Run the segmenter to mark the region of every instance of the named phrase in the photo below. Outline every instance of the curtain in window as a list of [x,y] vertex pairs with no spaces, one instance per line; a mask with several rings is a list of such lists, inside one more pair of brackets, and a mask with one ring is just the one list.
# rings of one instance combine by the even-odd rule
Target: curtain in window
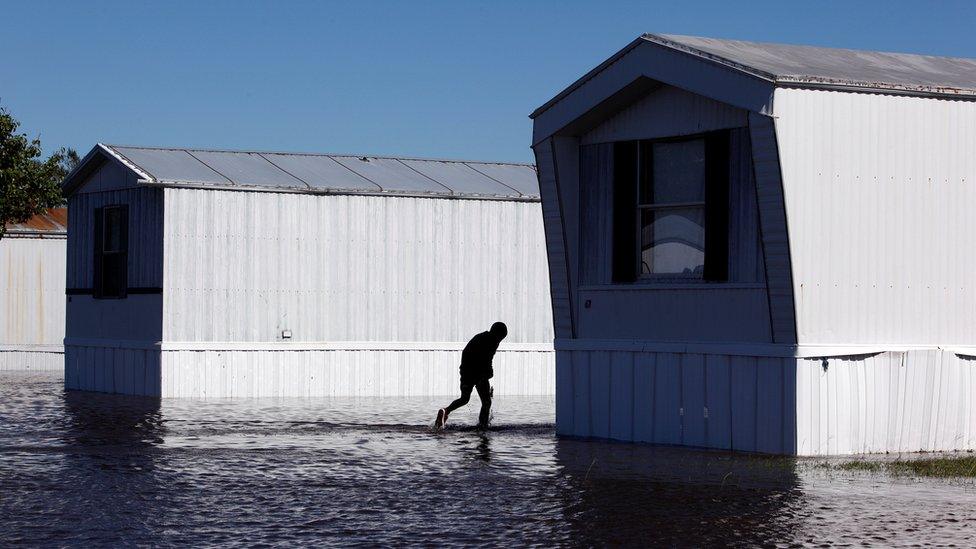
[[739,128],[730,131],[730,149],[729,224],[730,229],[729,248],[729,282],[764,282],[764,269],[759,227],[759,220],[756,188],[753,173],[749,132],[747,128]]
[[580,195],[580,275],[582,284],[605,284],[611,282],[612,251],[612,204],[614,149],[612,143],[581,146]]

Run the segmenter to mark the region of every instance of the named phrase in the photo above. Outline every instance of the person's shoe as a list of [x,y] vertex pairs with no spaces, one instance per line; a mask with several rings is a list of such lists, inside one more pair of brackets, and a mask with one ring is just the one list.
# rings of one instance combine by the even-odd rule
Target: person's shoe
[[436,429],[440,429],[444,427],[446,423],[447,419],[447,414],[446,410],[442,408],[438,410],[436,419],[434,425]]

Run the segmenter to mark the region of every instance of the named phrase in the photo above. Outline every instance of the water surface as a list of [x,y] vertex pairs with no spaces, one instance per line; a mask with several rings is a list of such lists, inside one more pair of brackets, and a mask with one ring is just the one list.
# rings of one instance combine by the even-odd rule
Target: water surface
[[541,545],[550,546],[767,544],[772,545],[970,545],[976,534],[976,488],[970,480],[924,480],[824,469],[815,461],[555,438],[552,398],[497,398],[492,429],[476,431],[477,399],[454,415],[447,431],[432,432],[433,412],[452,398],[286,399],[179,401],[64,392],[59,373],[0,372],[0,544],[69,545],[339,544],[344,545]]

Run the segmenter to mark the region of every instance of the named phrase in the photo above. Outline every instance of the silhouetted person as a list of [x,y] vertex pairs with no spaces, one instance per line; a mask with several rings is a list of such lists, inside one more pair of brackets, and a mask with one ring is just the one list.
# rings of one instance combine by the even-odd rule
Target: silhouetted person
[[440,428],[446,424],[449,414],[458,408],[468,403],[472,390],[476,389],[482,405],[479,417],[479,427],[484,428],[488,426],[492,394],[492,389],[488,380],[493,377],[492,360],[500,342],[507,336],[507,326],[501,322],[494,322],[489,331],[476,334],[463,349],[460,368],[460,381],[461,396],[450,404],[447,408],[439,409],[435,423],[435,427]]

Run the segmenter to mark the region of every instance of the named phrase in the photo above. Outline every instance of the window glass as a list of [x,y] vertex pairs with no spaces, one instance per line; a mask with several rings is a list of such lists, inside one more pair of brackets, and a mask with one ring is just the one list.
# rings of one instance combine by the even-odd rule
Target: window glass
[[652,177],[642,182],[640,204],[657,204],[703,202],[705,198],[705,143],[703,138],[685,141],[654,143],[652,147]]
[[122,213],[121,208],[113,207],[109,207],[104,210],[104,229],[103,250],[106,252],[114,252],[121,251],[122,245]]
[[700,276],[704,267],[704,207],[645,209],[641,211],[641,258],[640,275],[665,275]]
[[127,205],[109,206],[96,210],[97,219],[95,227],[96,231],[100,230],[101,234],[96,233],[94,241],[96,245],[95,256],[94,260],[95,264],[93,280],[94,284],[93,291],[94,296],[98,298],[125,298],[127,293]]

